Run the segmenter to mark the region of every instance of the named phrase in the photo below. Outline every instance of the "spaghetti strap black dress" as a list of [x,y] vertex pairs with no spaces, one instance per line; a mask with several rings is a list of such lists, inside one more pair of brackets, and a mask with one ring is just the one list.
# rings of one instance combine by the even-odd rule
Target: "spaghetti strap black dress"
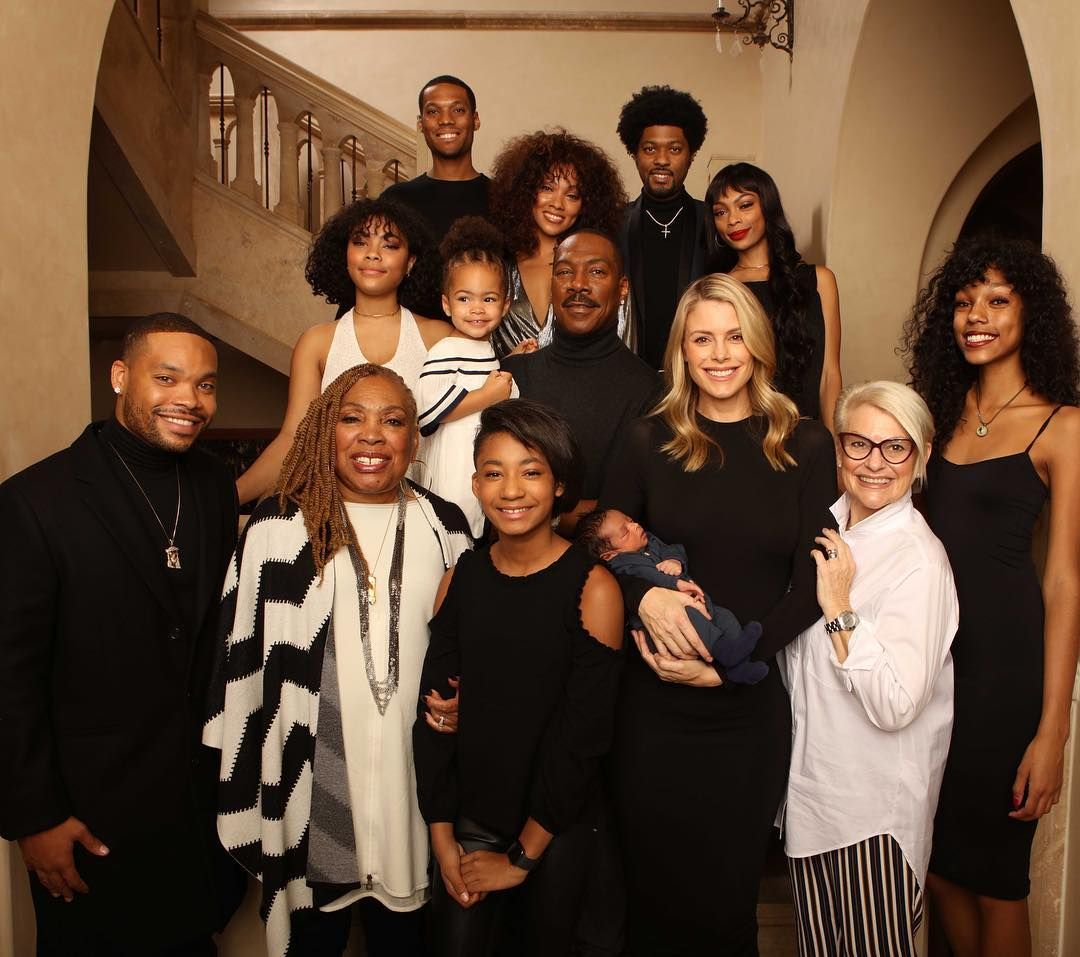
[[960,624],[952,647],[955,681],[953,732],[934,827],[930,871],[979,895],[1004,900],[1021,900],[1028,896],[1030,850],[1037,823],[1012,820],[1012,787],[1022,756],[1037,730],[1042,710],[1044,612],[1040,582],[1031,553],[1033,528],[1050,494],[1032,464],[1028,453],[1060,407],[1054,409],[1023,452],[958,466],[937,454],[929,462],[926,497],[928,524],[946,548],[953,569],[960,608]]

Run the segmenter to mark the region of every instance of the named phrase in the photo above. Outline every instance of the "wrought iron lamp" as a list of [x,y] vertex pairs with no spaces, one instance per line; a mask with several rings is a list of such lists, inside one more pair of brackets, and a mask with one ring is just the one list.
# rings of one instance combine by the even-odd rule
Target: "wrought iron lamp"
[[[790,59],[793,55],[794,13],[794,0],[733,0],[743,11],[735,14],[724,8],[724,0],[717,0],[717,9],[711,14],[717,26],[718,34],[721,24],[730,29],[734,28],[742,44],[748,45],[753,44],[762,50],[766,44],[787,53]],[[745,23],[746,33],[739,29]]]

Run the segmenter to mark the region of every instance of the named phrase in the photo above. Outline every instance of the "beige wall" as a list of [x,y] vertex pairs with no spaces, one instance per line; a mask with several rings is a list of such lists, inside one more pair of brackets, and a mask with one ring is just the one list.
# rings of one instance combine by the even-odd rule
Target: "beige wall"
[[[1076,171],[1076,158],[1080,153],[1080,63],[1075,52],[1080,48],[1080,16],[1073,0],[1013,0],[1012,4],[1029,63],[1042,129],[1044,176],[1043,239],[1045,250],[1054,256],[1072,290],[1074,303],[1080,299],[1080,235],[1075,226],[1080,208],[1080,179]],[[1080,954],[1080,787],[1072,786],[1065,793],[1062,806],[1054,811],[1054,824],[1060,850],[1059,866],[1047,874],[1036,875],[1041,881],[1033,912],[1037,931],[1038,957]],[[1069,748],[1073,773],[1080,762],[1080,738],[1074,692],[1074,711]]]
[[[0,311],[4,343],[0,355],[0,479],[73,441],[88,419],[86,196],[87,159],[96,73],[113,0],[57,0],[46,4],[5,4],[0,40],[0,88],[8,92],[0,100],[0,127],[12,132],[0,153],[0,180],[6,184],[3,225],[0,229]],[[27,934],[29,912],[24,873],[9,845],[0,845],[0,956],[13,957],[32,952]],[[15,920],[7,902],[13,899]]]
[[[482,125],[476,137],[474,157],[477,168],[485,171],[505,140],[518,133],[558,124],[599,144],[617,162],[631,197],[641,189],[633,164],[615,135],[619,109],[632,93],[647,83],[665,83],[694,93],[711,119],[711,130],[686,183],[692,195],[702,196],[707,185],[709,157],[754,157],[759,149],[761,119],[759,58],[753,51],[740,57],[716,54],[714,34],[545,31],[376,31],[307,29],[251,32],[251,38],[404,122],[416,121],[418,86],[437,73],[462,76],[476,92]],[[380,3],[379,9],[475,10],[610,11],[656,12],[656,4],[642,0],[585,4],[579,2],[461,3],[456,0],[434,0],[428,4]],[[257,0],[212,0],[210,10],[213,15],[270,9]],[[698,0],[680,0],[664,6],[665,11],[702,13]],[[289,4],[294,9],[358,9],[356,4]],[[417,167],[427,168],[427,153],[421,141]]]

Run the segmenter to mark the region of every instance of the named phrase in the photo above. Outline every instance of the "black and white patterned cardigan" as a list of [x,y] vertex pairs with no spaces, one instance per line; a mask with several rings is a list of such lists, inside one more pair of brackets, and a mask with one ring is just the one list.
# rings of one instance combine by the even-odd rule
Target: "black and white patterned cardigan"
[[[203,743],[221,751],[218,797],[217,831],[226,850],[262,884],[260,913],[266,924],[268,953],[274,957],[287,954],[292,912],[314,907],[312,889],[306,881],[309,814],[323,652],[333,607],[334,567],[328,563],[320,583],[300,508],[290,503],[281,515],[275,500],[260,504],[246,527],[228,570],[222,597],[221,629],[210,693],[210,716],[203,730]],[[472,542],[460,508],[409,482],[438,543],[447,569]]]

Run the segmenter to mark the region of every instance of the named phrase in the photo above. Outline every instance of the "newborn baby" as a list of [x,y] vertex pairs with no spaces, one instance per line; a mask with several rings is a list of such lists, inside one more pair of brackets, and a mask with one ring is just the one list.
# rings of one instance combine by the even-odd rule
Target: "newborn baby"
[[[655,586],[676,590],[680,580],[694,585],[690,593],[709,613],[711,620],[693,606],[688,606],[687,614],[703,643],[718,664],[724,669],[726,681],[753,685],[766,676],[769,667],[763,662],[748,660],[761,634],[760,624],[752,621],[743,627],[728,609],[717,606],[689,577],[685,549],[680,545],[668,545],[643,529],[641,525],[616,509],[597,509],[582,518],[578,527],[578,541],[591,555],[603,561],[613,573],[641,578]],[[631,620],[631,628],[646,630],[636,615]],[[651,638],[647,638],[651,650],[655,651]]]

